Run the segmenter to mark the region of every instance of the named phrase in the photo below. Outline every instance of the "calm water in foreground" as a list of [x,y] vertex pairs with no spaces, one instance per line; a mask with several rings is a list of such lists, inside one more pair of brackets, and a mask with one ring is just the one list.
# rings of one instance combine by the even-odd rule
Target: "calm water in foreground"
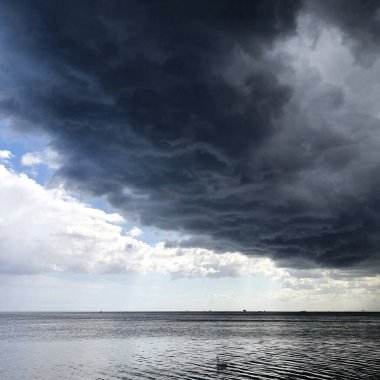
[[[335,313],[188,313],[0,313],[0,379],[211,379],[380,379],[380,314],[370,313],[343,314]],[[226,369],[218,372],[215,365],[216,354],[229,364]]]

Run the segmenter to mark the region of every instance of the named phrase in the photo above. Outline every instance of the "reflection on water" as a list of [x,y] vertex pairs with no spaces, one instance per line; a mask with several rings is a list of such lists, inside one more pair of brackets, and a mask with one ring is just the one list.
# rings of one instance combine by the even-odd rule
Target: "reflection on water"
[[[380,379],[380,314],[370,313],[347,314],[327,313],[288,314],[280,313],[16,313],[0,313],[0,379],[7,379],[174,379],[338,379]],[[217,354],[229,366],[225,369],[217,372],[215,359]]]

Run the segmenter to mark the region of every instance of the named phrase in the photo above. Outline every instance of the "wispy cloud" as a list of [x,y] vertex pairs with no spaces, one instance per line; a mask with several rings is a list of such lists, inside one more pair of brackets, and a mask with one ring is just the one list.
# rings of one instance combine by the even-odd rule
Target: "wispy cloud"
[[58,169],[60,165],[60,159],[58,153],[48,148],[42,151],[29,152],[25,154],[21,157],[21,164],[24,166],[33,166],[42,164],[47,166],[53,169]]

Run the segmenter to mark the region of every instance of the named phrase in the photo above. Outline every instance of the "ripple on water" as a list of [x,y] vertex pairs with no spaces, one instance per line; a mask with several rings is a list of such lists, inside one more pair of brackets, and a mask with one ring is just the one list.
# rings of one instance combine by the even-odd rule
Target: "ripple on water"
[[[82,313],[31,313],[27,314],[0,314],[0,378],[9,380],[30,378],[53,379],[57,378],[70,379],[84,378],[103,379],[273,379],[380,379],[380,314],[312,314],[305,316],[285,314],[198,313],[104,313],[100,314]],[[225,370],[217,371],[215,358],[217,354],[229,364]]]

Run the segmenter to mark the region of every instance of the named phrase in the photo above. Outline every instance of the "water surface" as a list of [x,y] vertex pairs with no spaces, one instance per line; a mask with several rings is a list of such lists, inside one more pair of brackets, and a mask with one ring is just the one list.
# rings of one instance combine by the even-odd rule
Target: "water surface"
[[[187,313],[0,313],[0,379],[211,379],[380,379],[380,313]],[[229,364],[225,370],[217,371],[215,364],[216,355]]]

